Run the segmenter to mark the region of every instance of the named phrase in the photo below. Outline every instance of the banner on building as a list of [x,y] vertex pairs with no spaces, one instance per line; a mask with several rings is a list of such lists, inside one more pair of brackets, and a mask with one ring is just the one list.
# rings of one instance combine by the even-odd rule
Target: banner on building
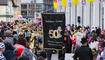
[[58,8],[58,4],[57,0],[53,0],[54,8],[57,9]]
[[82,0],[82,5],[86,5],[86,0]]
[[87,2],[95,2],[95,0],[87,0]]
[[44,36],[43,34],[44,38],[44,44],[43,44],[45,49],[61,49],[63,44],[64,37],[65,25],[65,14],[63,13],[42,13],[43,29],[43,32]]
[[67,6],[70,7],[72,6],[72,0],[67,0]]
[[67,6],[67,0],[62,0],[62,6],[65,7]]
[[73,0],[73,5],[78,5],[78,0]]
[[58,0],[58,8],[62,9],[62,0]]

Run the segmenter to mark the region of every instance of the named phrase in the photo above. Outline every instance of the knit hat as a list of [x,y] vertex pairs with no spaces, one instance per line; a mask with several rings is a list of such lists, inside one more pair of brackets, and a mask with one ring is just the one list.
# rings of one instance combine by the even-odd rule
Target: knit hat
[[5,48],[5,44],[0,42],[0,50],[4,48]]
[[82,45],[83,44],[86,42],[88,42],[86,38],[82,38],[81,41]]

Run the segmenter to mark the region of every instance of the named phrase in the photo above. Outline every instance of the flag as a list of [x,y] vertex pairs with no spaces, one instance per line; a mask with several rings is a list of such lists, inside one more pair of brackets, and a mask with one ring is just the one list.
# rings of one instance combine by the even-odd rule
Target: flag
[[72,3],[71,0],[67,0],[68,3],[67,4],[68,7],[71,7]]
[[82,5],[86,5],[86,0],[82,0]]
[[95,2],[95,0],[87,0],[87,2]]
[[67,0],[62,0],[62,6],[65,7],[67,6]]
[[99,2],[102,2],[102,0],[99,0]]
[[58,7],[58,5],[57,0],[53,0],[54,8],[57,9]]
[[78,5],[78,0],[73,0],[73,5]]
[[60,0],[58,0],[58,6],[61,10],[62,8],[62,1]]

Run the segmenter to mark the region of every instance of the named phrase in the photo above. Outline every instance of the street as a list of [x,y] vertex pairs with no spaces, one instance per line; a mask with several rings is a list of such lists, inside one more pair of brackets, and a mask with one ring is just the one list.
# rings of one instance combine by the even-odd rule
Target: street
[[[73,60],[72,56],[75,54],[71,54],[67,53],[65,55],[65,60]],[[53,53],[52,58],[51,60],[58,60],[57,57],[58,59],[58,54],[54,54]]]

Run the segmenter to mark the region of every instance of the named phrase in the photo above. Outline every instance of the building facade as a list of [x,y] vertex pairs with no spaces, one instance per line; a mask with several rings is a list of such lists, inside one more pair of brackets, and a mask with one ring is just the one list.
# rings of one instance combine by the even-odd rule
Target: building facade
[[24,18],[28,17],[28,18],[32,19],[30,18],[34,18],[34,12],[36,11],[35,7],[35,3],[31,3],[33,2],[29,3],[22,3],[21,6],[21,13],[23,17]]
[[20,0],[0,0],[0,8],[3,8],[1,9],[0,10],[1,14],[0,12],[0,21],[10,22],[15,20],[17,17],[17,12],[20,12],[21,10],[21,5]]
[[36,4],[37,13],[38,12],[53,12],[54,11],[53,4],[53,0],[35,0]]
[[[87,26],[99,27],[104,28],[105,26],[105,19],[104,15],[105,17],[104,11],[105,13],[105,6],[104,8],[105,2],[99,2],[98,0],[94,0],[96,1],[92,3],[88,2],[85,3],[87,4],[83,6],[81,1],[80,0],[78,5],[73,5],[71,2],[71,6],[68,6],[68,3],[66,8],[64,7],[61,8],[58,6],[57,12],[65,12],[66,14],[66,25],[69,24],[73,25],[72,24],[78,25],[85,26],[89,25]],[[80,24],[79,25],[78,20],[80,20]],[[60,1],[62,0],[57,0]]]

